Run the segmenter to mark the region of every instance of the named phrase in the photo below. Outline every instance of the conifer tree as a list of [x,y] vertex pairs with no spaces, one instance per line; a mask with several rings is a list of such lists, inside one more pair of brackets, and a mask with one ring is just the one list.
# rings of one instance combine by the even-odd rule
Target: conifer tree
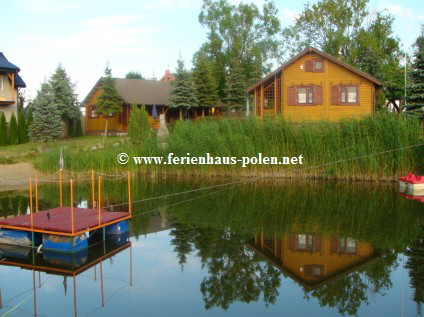
[[237,110],[241,108],[245,105],[246,101],[246,94],[244,84],[245,81],[243,77],[243,73],[238,63],[234,62],[229,70],[229,74],[226,78],[226,90],[225,88],[226,96],[225,100],[229,107]]
[[33,113],[33,109],[32,104],[29,108],[27,116],[27,129],[29,132],[30,127],[34,120]]
[[139,109],[136,104],[133,104],[130,116],[129,122],[129,126],[128,135],[133,143],[137,143],[142,144],[146,138],[148,138],[151,132],[151,128],[149,120],[149,117],[144,105]]
[[28,141],[28,136],[27,125],[24,112],[22,109],[19,113],[18,122],[18,136],[19,142],[20,144],[27,143]]
[[18,129],[17,120],[15,115],[12,111],[12,113],[9,124],[9,143],[10,145],[14,145],[19,144],[18,131]]
[[187,110],[198,106],[198,101],[195,95],[194,88],[192,83],[188,72],[184,66],[184,62],[180,59],[176,62],[178,63],[177,70],[174,81],[171,81],[171,86],[170,95],[171,93],[169,108],[180,108],[180,119],[182,119],[182,111],[183,109]]
[[55,104],[61,115],[61,119],[68,124],[69,121],[77,118],[79,114],[78,104],[74,90],[76,85],[72,83],[65,69],[59,64],[54,73],[49,80],[49,84],[51,88],[52,102]]
[[196,56],[194,68],[192,73],[195,90],[195,95],[198,100],[200,108],[202,106],[202,116],[204,116],[204,111],[205,107],[213,107],[217,105],[218,101],[218,88],[216,82],[215,82],[211,65],[204,54],[200,53]]
[[61,119],[61,113],[56,104],[52,102],[52,95],[49,84],[45,82],[42,84],[40,89],[37,93],[37,95],[33,102],[34,112],[34,120],[29,129],[29,136],[31,141],[44,142],[53,141],[51,140],[59,139],[62,134],[63,125],[64,125]]
[[410,74],[411,85],[410,86],[410,95],[408,99],[409,102],[406,107],[406,114],[411,114],[415,115],[424,119],[424,54],[424,26],[422,26],[421,35],[417,39],[415,43],[414,61],[412,66],[412,70]]
[[83,135],[83,131],[82,127],[81,118],[78,118],[76,122],[75,135],[75,137],[79,137]]
[[111,70],[107,64],[105,71],[105,76],[103,79],[103,87],[102,85],[103,93],[99,96],[98,101],[96,107],[96,112],[101,115],[106,116],[105,137],[107,134],[108,118],[110,115],[114,115],[122,111],[122,100],[117,91],[115,87],[115,81],[112,77]]
[[7,125],[5,116],[4,112],[2,112],[0,118],[0,146],[4,146],[8,144],[7,129]]

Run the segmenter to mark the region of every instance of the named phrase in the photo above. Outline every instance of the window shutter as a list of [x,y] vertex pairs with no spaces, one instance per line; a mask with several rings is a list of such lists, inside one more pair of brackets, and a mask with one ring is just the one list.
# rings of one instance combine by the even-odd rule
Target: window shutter
[[312,60],[307,60],[306,62],[305,60],[304,69],[305,67],[305,72],[314,72],[314,61]]
[[287,246],[288,250],[294,251],[295,249],[295,236],[293,235],[289,235],[287,239]]
[[304,272],[305,276],[313,276],[313,265],[304,265]]
[[334,86],[331,86],[331,104],[334,105],[339,105],[340,103],[340,97],[341,93],[339,84]]
[[356,105],[360,105],[360,85],[357,85],[357,101]]
[[296,105],[296,87],[295,87],[291,86],[293,87],[288,87],[288,104],[289,106],[293,106]]
[[331,253],[339,253],[340,251],[340,239],[337,237],[333,236],[332,238],[331,236],[331,241],[330,245]]
[[128,124],[128,119],[127,121],[128,115],[128,105],[123,105],[123,111],[121,113],[122,117],[121,122],[123,124]]
[[314,91],[314,104],[321,105],[323,104],[323,91],[322,86],[318,85],[316,85],[313,87]]
[[316,252],[321,252],[322,245],[321,241],[321,237],[316,235],[314,235],[313,246],[313,250]]

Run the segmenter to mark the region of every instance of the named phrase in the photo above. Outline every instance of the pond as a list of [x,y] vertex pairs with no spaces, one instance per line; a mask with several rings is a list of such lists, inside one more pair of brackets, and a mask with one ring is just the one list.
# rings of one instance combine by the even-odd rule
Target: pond
[[[71,256],[0,245],[0,316],[6,316],[183,316],[415,316],[423,314],[424,286],[424,203],[407,199],[398,193],[397,184],[302,181],[280,181],[182,180],[174,179],[133,179],[132,185],[133,214],[128,235],[96,242],[84,253]],[[101,204],[108,210],[127,211],[127,186],[124,180],[103,180]],[[28,213],[29,191],[2,191],[0,195],[0,216],[8,217]],[[38,186],[39,210],[59,206],[59,186],[55,183]],[[90,182],[77,182],[74,191],[75,206],[92,206]],[[69,205],[69,188],[64,186],[63,205]]]

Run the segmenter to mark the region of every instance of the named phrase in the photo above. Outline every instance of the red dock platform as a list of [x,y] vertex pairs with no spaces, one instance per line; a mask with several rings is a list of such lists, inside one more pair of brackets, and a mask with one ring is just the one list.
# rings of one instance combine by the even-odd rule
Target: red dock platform
[[[8,219],[0,220],[0,227],[5,228],[26,231],[68,236],[75,236],[90,231],[94,230],[122,221],[131,218],[130,212],[120,212],[100,211],[100,222],[99,219],[99,209],[77,208],[73,207],[73,217],[71,207],[59,207],[32,214],[32,225],[31,222],[31,214],[16,217]],[[73,226],[72,225],[73,218]]]

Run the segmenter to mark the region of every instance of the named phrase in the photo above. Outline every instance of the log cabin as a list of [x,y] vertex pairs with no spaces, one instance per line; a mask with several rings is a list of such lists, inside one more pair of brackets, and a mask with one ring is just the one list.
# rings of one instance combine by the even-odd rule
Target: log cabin
[[20,88],[26,88],[26,85],[18,73],[20,72],[20,68],[14,64],[8,61],[4,54],[0,51],[0,116],[2,112],[6,115],[5,116],[8,123],[13,112],[17,116],[18,106],[18,92]]
[[378,260],[379,256],[371,244],[351,238],[344,238],[336,236],[322,236],[309,231],[308,233],[291,233],[281,237],[274,236],[270,237],[263,234],[256,235],[248,245],[251,249],[287,275],[307,290],[316,289],[327,283],[338,279],[354,271],[359,270]]
[[174,109],[168,110],[167,106],[170,95],[169,93],[170,85],[169,81],[146,80],[136,79],[131,79],[115,78],[115,87],[122,100],[122,112],[108,117],[96,114],[96,106],[98,98],[102,93],[103,78],[100,78],[80,105],[85,108],[86,115],[85,126],[85,133],[95,135],[104,132],[106,121],[108,118],[108,133],[115,134],[123,134],[127,133],[131,108],[133,104],[137,104],[138,106],[145,105],[152,127],[157,127],[159,124],[159,118],[152,118],[154,106],[158,115],[167,112],[168,120],[178,110]]
[[347,64],[332,56],[314,48],[310,47],[305,50],[247,89],[248,94],[253,95],[254,105],[254,116],[259,117],[269,117],[282,116],[293,121],[317,121],[321,120],[338,121],[344,118],[358,118],[364,116],[373,116],[375,112],[375,91],[382,86],[381,82],[375,78]]
[[[120,113],[107,117],[96,114],[96,106],[98,98],[102,93],[103,78],[99,79],[82,102],[80,107],[85,108],[85,134],[92,135],[97,135],[104,132],[107,118],[108,121],[108,133],[118,135],[127,133],[131,108],[135,104],[139,107],[144,104],[149,117],[151,127],[157,129],[159,126],[159,114],[165,114],[165,120],[167,123],[186,117],[193,119],[203,115],[210,116],[219,115],[218,109],[203,107],[193,108],[186,112],[181,109],[168,107],[170,96],[171,82],[175,79],[172,73],[168,69],[160,80],[152,80],[115,78],[115,87],[122,100],[122,110]],[[157,117],[154,119],[154,108],[156,108]]]

